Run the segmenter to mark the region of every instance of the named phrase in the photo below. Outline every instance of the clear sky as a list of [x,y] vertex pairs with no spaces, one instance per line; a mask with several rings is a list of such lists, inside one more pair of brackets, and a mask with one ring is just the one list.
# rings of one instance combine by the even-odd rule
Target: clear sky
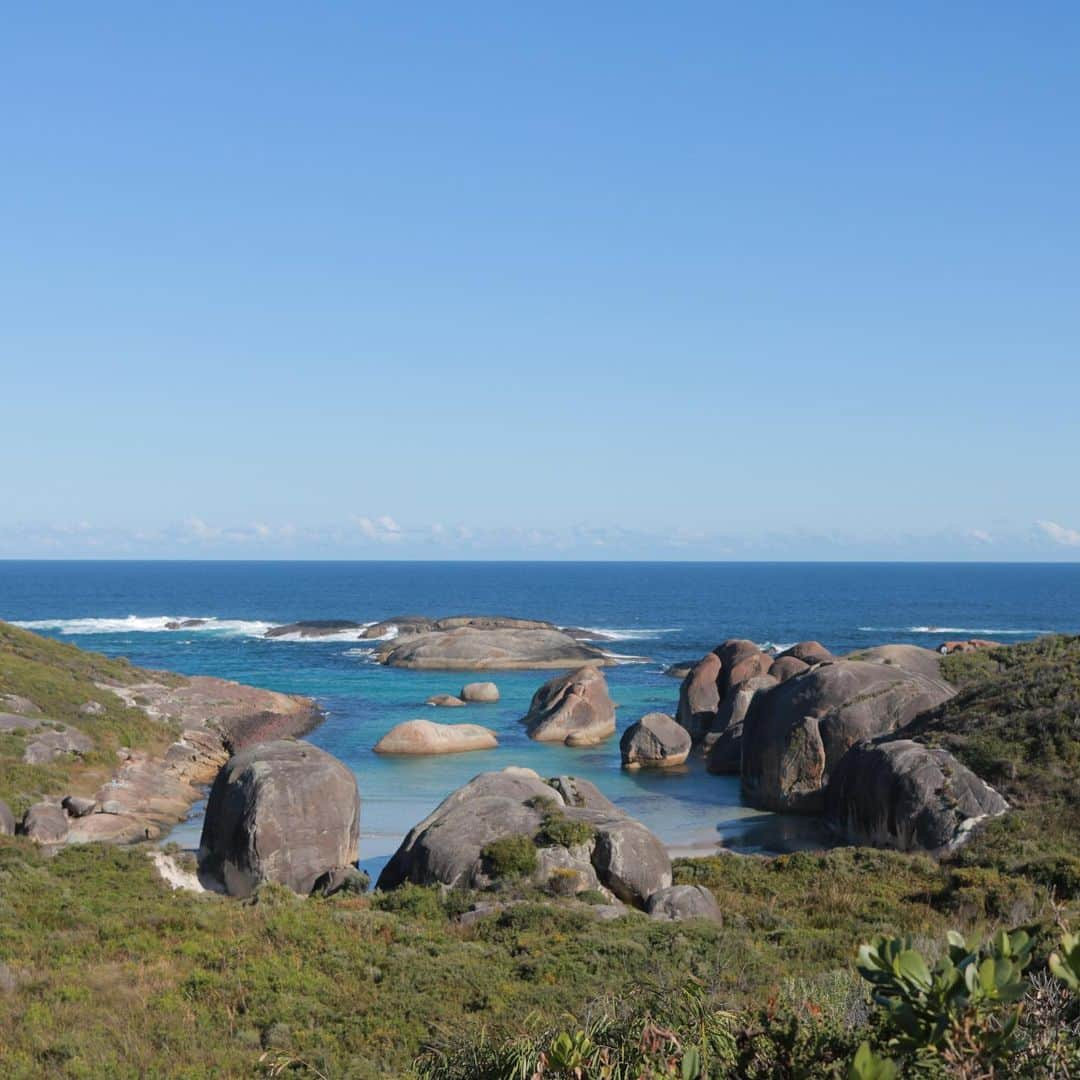
[[0,555],[160,557],[885,558],[1080,559],[1080,4],[1064,3],[327,3],[99,3],[10,4],[0,36],[0,381]]

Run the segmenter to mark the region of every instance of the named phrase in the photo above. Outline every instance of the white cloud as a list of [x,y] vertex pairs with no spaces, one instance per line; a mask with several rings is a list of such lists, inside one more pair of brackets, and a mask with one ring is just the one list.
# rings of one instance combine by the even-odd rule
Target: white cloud
[[1055,543],[1063,546],[1074,547],[1080,547],[1080,530],[1072,529],[1050,521],[1041,520],[1036,522],[1036,526],[1046,536]]
[[981,529],[971,529],[968,534],[970,538],[982,544],[992,544],[994,541],[992,535],[986,531]]
[[366,538],[375,542],[386,543],[394,543],[404,539],[404,533],[399,524],[390,515],[383,515],[373,520],[365,515],[355,518],[356,527]]

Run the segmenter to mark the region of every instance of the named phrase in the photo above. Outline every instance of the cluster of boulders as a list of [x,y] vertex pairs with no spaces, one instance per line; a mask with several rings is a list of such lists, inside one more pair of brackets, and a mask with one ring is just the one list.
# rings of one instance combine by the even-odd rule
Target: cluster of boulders
[[821,814],[850,841],[909,849],[946,850],[962,842],[975,821],[1003,812],[1007,806],[1001,796],[943,750],[933,750],[900,736],[918,715],[942,705],[956,690],[940,676],[938,653],[910,645],[887,645],[836,658],[816,642],[802,642],[774,658],[749,641],[729,639],[697,663],[683,679],[676,719],[707,756],[710,772],[739,775],[745,797],[750,804],[766,810]]
[[407,882],[465,889],[488,889],[510,881],[545,888],[560,895],[600,892],[609,904],[648,910],[659,918],[719,917],[699,895],[672,889],[671,863],[665,847],[646,827],[620,810],[590,782],[566,776],[544,779],[531,769],[513,767],[481,774],[447,798],[410,832],[381,874],[377,887],[390,890]]

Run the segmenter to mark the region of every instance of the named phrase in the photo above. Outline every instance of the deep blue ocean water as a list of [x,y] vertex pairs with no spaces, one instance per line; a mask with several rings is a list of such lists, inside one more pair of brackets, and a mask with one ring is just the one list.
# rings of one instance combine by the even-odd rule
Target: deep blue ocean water
[[[499,672],[492,675],[503,695],[499,704],[440,713],[422,704],[427,696],[485,676],[386,669],[371,662],[370,644],[339,636],[332,640],[294,641],[261,637],[268,625],[306,619],[336,618],[367,622],[398,614],[508,614],[609,631],[617,639],[602,646],[629,659],[606,671],[621,730],[649,710],[674,711],[679,684],[662,671],[675,660],[696,658],[728,636],[781,645],[812,637],[837,652],[887,642],[909,642],[932,647],[948,637],[985,636],[1013,642],[1051,631],[1080,632],[1080,564],[924,564],[213,562],[30,562],[0,561],[0,617],[143,666],[224,677],[315,697],[328,718],[309,738],[353,767],[363,796],[361,863],[376,870],[409,829],[450,792],[479,772],[514,763],[547,775],[570,773],[587,777],[675,848],[698,849],[721,843],[742,850],[780,850],[818,840],[806,822],[752,811],[741,804],[737,779],[708,776],[698,762],[674,774],[623,773],[616,738],[597,748],[579,750],[530,742],[518,722],[533,692],[552,672]],[[387,758],[372,754],[373,743],[395,723],[418,716],[481,723],[498,730],[501,745],[494,751],[418,759]],[[166,631],[165,620],[198,617],[215,619],[207,629]],[[184,842],[197,842],[198,816],[173,835]]]

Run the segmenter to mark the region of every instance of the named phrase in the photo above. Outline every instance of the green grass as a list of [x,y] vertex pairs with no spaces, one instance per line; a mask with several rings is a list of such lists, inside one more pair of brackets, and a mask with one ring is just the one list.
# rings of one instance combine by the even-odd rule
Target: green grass
[[944,661],[945,676],[961,688],[958,696],[919,722],[917,729],[921,740],[947,748],[1008,799],[1014,810],[981,829],[955,860],[960,867],[985,868],[1052,888],[1061,900],[1080,900],[1080,783],[1080,637],[1057,636],[1019,645],[954,656]]
[[[127,707],[115,694],[96,686],[100,682],[128,685],[153,678],[162,682],[176,677],[143,671],[124,660],[115,660],[60,643],[0,622],[0,694],[12,694],[32,700],[49,719],[71,724],[87,734],[94,742],[94,749],[81,759],[71,756],[40,767],[22,763],[23,743],[8,736],[0,740],[0,796],[17,815],[41,796],[92,792],[116,766],[116,751],[119,747],[161,749],[175,738],[174,727],[149,718],[141,710]],[[100,715],[82,715],[78,709],[90,700],[103,706]]]

